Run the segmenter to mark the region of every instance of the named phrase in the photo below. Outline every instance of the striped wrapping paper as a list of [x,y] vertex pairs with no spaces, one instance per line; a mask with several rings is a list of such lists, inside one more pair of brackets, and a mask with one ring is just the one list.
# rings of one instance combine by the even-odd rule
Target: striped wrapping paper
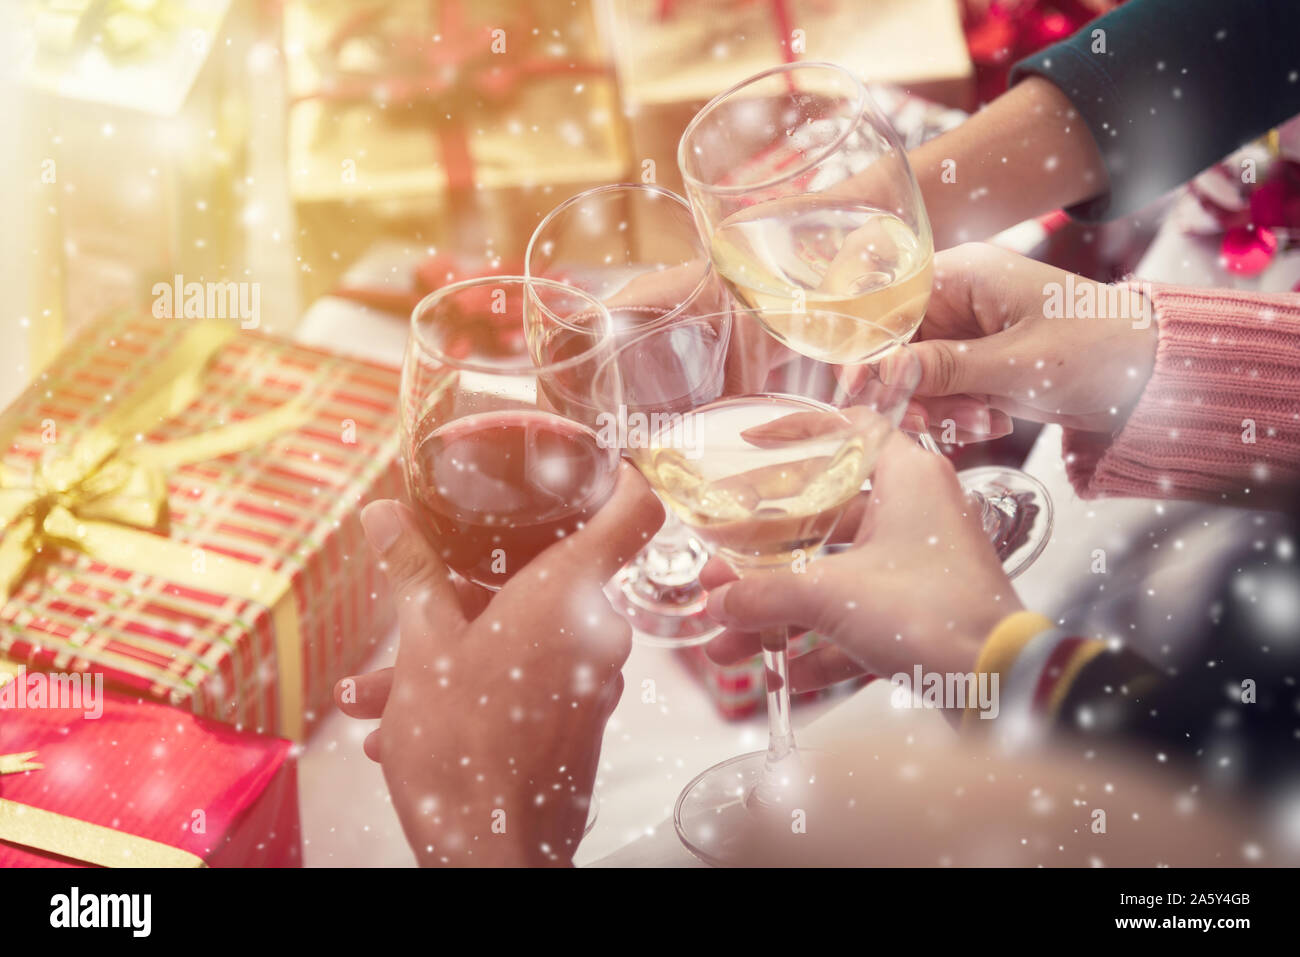
[[[168,475],[169,540],[192,547],[196,562],[215,555],[273,570],[293,583],[282,600],[296,603],[299,640],[277,650],[277,617],[269,606],[217,591],[205,591],[62,548],[47,548],[0,611],[0,653],[35,670],[102,672],[109,686],[257,731],[301,739],[328,705],[333,682],[358,668],[391,621],[391,605],[360,528],[359,510],[367,500],[400,495],[397,425],[398,371],[248,332],[238,332],[208,365],[199,399],[144,438],[160,442],[190,436],[275,409],[296,398],[306,406],[306,423],[242,452],[173,468]],[[49,436],[66,443],[97,422],[141,375],[165,359],[192,322],[132,314],[115,316],[89,328],[0,417],[0,436],[16,432],[2,459],[13,472],[29,474],[50,448]],[[283,678],[299,671],[301,684]]]

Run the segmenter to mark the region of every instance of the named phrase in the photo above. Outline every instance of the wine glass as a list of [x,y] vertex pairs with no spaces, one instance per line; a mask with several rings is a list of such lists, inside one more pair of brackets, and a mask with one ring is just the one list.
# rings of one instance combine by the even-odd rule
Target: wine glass
[[592,429],[553,410],[538,386],[539,378],[573,372],[593,375],[603,347],[597,341],[592,349],[539,368],[528,350],[524,335],[525,315],[538,310],[588,314],[596,325],[609,319],[599,301],[575,288],[517,277],[487,277],[450,284],[424,298],[414,310],[402,377],[402,438],[407,492],[425,533],[446,564],[468,581],[496,591],[511,575],[549,545],[580,527],[613,493],[619,458],[617,449],[606,448]]
[[[593,429],[554,410],[538,381],[568,375],[590,381],[607,345],[609,316],[600,301],[580,290],[557,283],[520,277],[487,277],[450,284],[422,299],[413,312],[401,379],[401,438],[407,494],[426,536],[446,564],[466,580],[494,591],[550,544],[580,528],[613,493],[620,459],[618,447],[605,444]],[[526,317],[536,313],[584,316],[589,328],[606,334],[592,339],[593,347],[540,367],[533,359],[525,339]],[[584,835],[595,825],[598,804],[592,800]]]
[[[626,453],[677,517],[744,577],[780,570],[805,571],[872,472],[880,448],[902,419],[920,375],[919,363],[906,344],[896,343],[885,364],[845,366],[814,359],[762,338],[733,334],[725,361],[746,367],[749,377],[725,376],[722,395],[708,388],[685,394],[653,416],[648,430],[627,433]],[[806,800],[811,774],[799,756],[790,722],[786,628],[765,630],[760,637],[767,674],[768,750],[733,758],[697,776],[678,798],[674,818],[679,837],[694,854],[712,864],[732,863],[756,841],[774,842],[790,835],[790,812]],[[697,357],[700,343],[712,339],[711,317],[696,317],[676,327],[653,329],[616,342],[612,354],[603,355],[591,386],[592,404],[612,413],[638,392],[645,368],[702,369]],[[756,391],[742,391],[739,382],[756,385]],[[772,312],[778,322],[794,318]]]
[[[787,64],[753,76],[714,98],[691,120],[679,144],[678,159],[689,199],[719,275],[777,341],[804,355],[833,362],[856,363],[873,359],[916,333],[929,302],[933,271],[933,239],[920,192],[900,141],[856,74],[831,63]],[[1018,469],[982,468],[959,473],[1010,576],[1015,576],[1035,560],[1049,539],[1052,523],[1051,498],[1040,482]],[[941,451],[929,433],[921,433],[920,443],[937,454]]]
[[[525,256],[525,275],[568,283],[601,299],[608,309],[614,337],[680,323],[695,316],[712,315],[717,328],[730,305],[730,297],[712,267],[685,199],[654,185],[614,184],[585,191],[560,204],[541,221],[531,238]],[[633,626],[638,642],[657,646],[680,647],[703,643],[722,631],[705,612],[705,594],[697,578],[708,555],[704,547],[671,514],[658,534],[609,584],[606,596]],[[556,321],[540,312],[534,316],[545,326],[532,340],[537,359],[545,363],[590,345],[590,331],[580,320]],[[556,392],[571,404],[567,412],[580,421],[590,420],[596,411],[583,407],[590,381]],[[683,388],[682,376],[695,376],[699,370],[677,370],[654,386],[661,399],[663,389]],[[650,382],[642,381],[642,394],[649,394]]]

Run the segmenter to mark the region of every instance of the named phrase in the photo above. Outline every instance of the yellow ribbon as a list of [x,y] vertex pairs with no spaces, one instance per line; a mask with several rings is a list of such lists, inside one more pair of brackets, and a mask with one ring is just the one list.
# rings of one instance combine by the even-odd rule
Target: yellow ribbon
[[19,773],[32,770],[38,770],[44,768],[43,764],[32,761],[36,756],[36,750],[13,754],[0,754],[0,775]]
[[[105,867],[207,867],[206,863],[197,855],[153,840],[20,803],[0,798],[0,840],[50,854]],[[0,775],[42,769],[44,765],[30,761],[37,753],[36,751],[0,756]]]
[[[0,608],[10,599],[38,556],[61,547],[74,549],[97,560],[200,590],[230,594],[271,608],[276,628],[280,692],[279,732],[297,740],[302,734],[302,652],[298,617],[290,578],[272,570],[215,554],[205,554],[203,563],[193,562],[195,547],[164,538],[167,528],[167,469],[248,449],[302,425],[309,417],[304,404],[294,401],[248,420],[169,442],[144,444],[142,435],[186,408],[198,397],[207,365],[235,333],[232,325],[211,319],[195,323],[169,355],[138,383],[129,397],[118,403],[97,426],[82,434],[67,451],[50,456],[36,467],[33,477],[26,483],[0,463],[0,548]],[[0,435],[0,451],[8,444]]]

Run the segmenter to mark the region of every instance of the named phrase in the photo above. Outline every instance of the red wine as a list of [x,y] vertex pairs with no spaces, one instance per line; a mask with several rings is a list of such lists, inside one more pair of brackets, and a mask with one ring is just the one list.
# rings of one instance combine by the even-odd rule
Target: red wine
[[495,589],[545,548],[574,531],[597,511],[613,491],[617,465],[617,451],[600,447],[595,433],[579,424],[540,410],[512,410],[476,414],[448,422],[424,419],[417,428],[409,466],[412,497],[428,534],[446,563],[470,581]]

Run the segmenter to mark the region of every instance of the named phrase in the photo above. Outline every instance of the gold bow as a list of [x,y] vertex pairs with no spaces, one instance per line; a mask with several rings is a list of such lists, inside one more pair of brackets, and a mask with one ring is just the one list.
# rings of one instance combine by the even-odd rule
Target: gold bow
[[[294,400],[260,416],[177,440],[146,444],[142,436],[186,408],[198,397],[207,364],[235,334],[233,325],[215,320],[197,321],[169,354],[100,423],[77,438],[66,451],[54,454],[37,466],[31,479],[25,482],[0,463],[0,608],[10,599],[35,560],[49,549],[72,548],[100,561],[198,589],[234,595],[273,608],[282,683],[281,732],[295,738],[301,724],[301,665],[296,605],[286,575],[249,563],[210,553],[198,569],[192,559],[195,547],[167,539],[167,469],[248,449],[301,426],[310,417],[303,403]],[[5,436],[0,435],[0,452],[9,446]]]
[[10,774],[42,769],[45,765],[30,760],[36,757],[37,751],[30,751],[13,754],[0,754],[0,775]]

